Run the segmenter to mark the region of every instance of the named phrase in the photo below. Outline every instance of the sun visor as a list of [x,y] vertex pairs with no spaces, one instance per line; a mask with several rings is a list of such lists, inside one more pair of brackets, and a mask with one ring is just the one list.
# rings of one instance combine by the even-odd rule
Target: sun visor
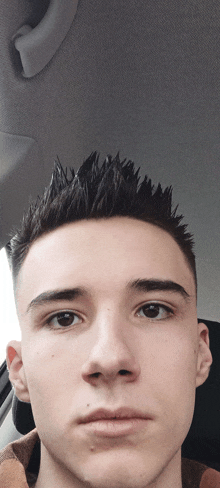
[[51,0],[50,4],[46,13],[42,20],[34,29],[29,25],[25,25],[21,26],[13,37],[15,48],[19,51],[23,70],[22,72],[23,76],[29,78],[34,76],[42,70],[46,66],[62,43],[73,21],[77,8],[78,0],[56,0]]

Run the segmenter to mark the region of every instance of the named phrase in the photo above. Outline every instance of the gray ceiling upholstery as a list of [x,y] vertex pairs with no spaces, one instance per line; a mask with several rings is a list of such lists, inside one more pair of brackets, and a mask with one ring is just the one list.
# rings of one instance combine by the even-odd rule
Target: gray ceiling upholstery
[[164,185],[173,185],[175,203],[180,203],[180,207],[195,234],[198,263],[199,291],[199,314],[208,319],[219,320],[220,255],[219,236],[220,201],[219,192],[220,166],[219,162],[220,146],[220,11],[218,2],[211,0],[186,0],[182,2],[171,0],[79,0],[76,13],[61,43],[48,63],[35,75],[25,78],[19,53],[16,49],[14,36],[22,26],[27,25],[34,29],[43,20],[51,0],[1,0],[0,35],[1,70],[0,75],[0,238],[1,247],[7,242],[11,231],[18,223],[31,197],[35,198],[49,181],[54,159],[58,156],[64,166],[78,166],[89,153],[96,149],[104,156],[108,153],[116,153],[119,149],[121,156],[133,159],[142,169],[142,173],[148,172],[156,184],[159,180]]

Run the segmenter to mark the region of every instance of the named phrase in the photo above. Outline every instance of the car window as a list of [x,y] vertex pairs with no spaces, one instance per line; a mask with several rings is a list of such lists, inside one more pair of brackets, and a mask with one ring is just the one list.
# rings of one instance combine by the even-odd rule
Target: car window
[[7,343],[12,339],[20,340],[20,331],[14,302],[12,280],[11,275],[5,251],[3,248],[0,252],[0,308],[1,312],[0,341],[0,365],[5,360],[6,354],[5,352]]

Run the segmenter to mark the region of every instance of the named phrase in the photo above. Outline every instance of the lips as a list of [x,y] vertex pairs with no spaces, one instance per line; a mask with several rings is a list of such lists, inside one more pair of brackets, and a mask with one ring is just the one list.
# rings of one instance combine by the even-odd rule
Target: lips
[[138,410],[126,407],[122,407],[124,408],[119,408],[113,411],[105,409],[100,409],[93,412],[85,416],[80,418],[78,423],[87,423],[94,422],[102,420],[115,420],[115,421],[119,420],[138,419],[143,419],[148,420],[152,417]]
[[79,419],[78,423],[83,426],[86,431],[87,432],[95,436],[102,437],[123,437],[132,434],[136,433],[144,428],[152,418],[147,414],[135,409],[125,407],[114,410],[102,409],[94,411],[83,417]]

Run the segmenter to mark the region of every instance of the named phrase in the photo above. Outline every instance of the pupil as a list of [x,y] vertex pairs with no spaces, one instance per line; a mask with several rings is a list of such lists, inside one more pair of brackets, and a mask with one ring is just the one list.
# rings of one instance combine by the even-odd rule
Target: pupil
[[72,314],[68,313],[62,313],[64,314],[59,314],[57,318],[59,325],[66,326],[68,326],[72,324],[73,319]]
[[144,311],[145,315],[149,317],[149,318],[153,318],[157,317],[157,316],[159,313],[159,306],[155,305],[151,305],[149,306],[145,308],[144,307]]

